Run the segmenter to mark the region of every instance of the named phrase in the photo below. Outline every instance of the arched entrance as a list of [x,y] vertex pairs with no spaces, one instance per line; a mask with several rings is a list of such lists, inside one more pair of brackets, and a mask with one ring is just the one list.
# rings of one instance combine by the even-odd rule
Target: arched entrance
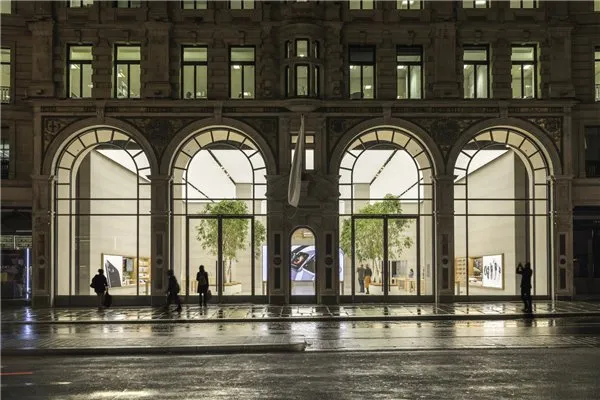
[[54,184],[54,280],[53,285],[57,305],[70,303],[73,296],[96,296],[89,284],[99,268],[104,269],[113,296],[141,296],[150,294],[151,273],[150,268],[150,165],[146,154],[138,142],[122,130],[111,127],[95,127],[83,130],[64,144],[53,166],[55,179]]
[[519,294],[520,276],[515,273],[517,263],[531,262],[534,272],[532,282],[534,295],[547,296],[551,293],[552,235],[551,166],[545,149],[530,135],[511,127],[499,127],[486,129],[477,133],[462,147],[454,165],[455,255],[455,296],[514,296]]
[[340,212],[340,245],[345,267],[339,293],[343,296],[351,296],[352,301],[407,301],[432,295],[435,276],[434,255],[433,196],[432,177],[434,172],[431,157],[423,143],[408,130],[392,126],[382,126],[361,132],[347,147],[341,159],[339,170]]
[[205,129],[188,137],[177,151],[171,165],[172,183],[171,197],[173,250],[172,255],[172,266],[186,296],[194,296],[197,290],[195,277],[200,264],[208,271],[211,290],[219,302],[266,301],[267,290],[266,237],[266,168],[263,156],[258,146],[249,136],[232,127],[220,126]]
[[317,264],[317,255],[316,238],[314,233],[311,229],[304,227],[299,227],[293,231],[290,237],[290,279],[289,283],[290,303],[316,304],[316,299],[318,279]]

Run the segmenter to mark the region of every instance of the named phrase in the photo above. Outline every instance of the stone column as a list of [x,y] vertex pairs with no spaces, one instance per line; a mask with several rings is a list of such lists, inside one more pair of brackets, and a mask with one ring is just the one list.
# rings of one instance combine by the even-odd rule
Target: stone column
[[[511,56],[511,45],[500,33],[498,37],[492,44],[491,55],[491,70],[492,82],[490,98],[503,99],[510,99],[512,95]],[[507,33],[502,31],[500,32],[505,35]]]
[[32,63],[31,68],[32,72],[31,79],[28,89],[28,97],[55,97],[55,88],[53,80],[53,28],[54,22],[50,20],[43,20],[29,23],[28,27],[32,34],[31,44],[33,49],[32,54]]
[[53,275],[55,266],[52,261],[51,239],[52,231],[52,186],[54,177],[50,175],[32,175],[33,202],[32,219],[33,217],[32,230],[32,305],[35,307],[47,307],[53,305],[54,299]]
[[286,304],[288,300],[289,287],[288,283],[290,278],[289,276],[290,254],[288,246],[290,233],[286,226],[286,222],[284,218],[284,211],[287,200],[288,175],[267,175],[267,260],[268,300],[269,304]]
[[573,250],[572,246],[573,242],[573,223],[572,200],[572,176],[568,175],[563,175],[559,176],[553,176],[554,212],[554,247],[553,256],[554,260],[553,277],[553,290],[557,297],[571,297],[573,294]]
[[167,271],[171,268],[170,245],[170,230],[169,189],[172,177],[168,175],[150,175],[151,183],[151,277],[152,287],[151,292],[153,304],[160,304],[164,303],[164,297],[167,286]]
[[435,198],[435,207],[436,247],[435,254],[436,276],[436,287],[434,291],[434,296],[437,292],[441,300],[451,300],[454,294],[454,221],[454,177],[451,175],[441,175],[433,178]]
[[[434,75],[433,88],[433,96],[436,98],[458,98],[460,94],[456,68],[456,27],[452,22],[434,23],[432,32],[433,42]],[[427,57],[425,61],[427,64]]]
[[146,53],[142,61],[142,80],[143,86],[142,93],[142,97],[147,98],[169,98],[171,95],[171,86],[169,80],[169,43],[171,23],[151,21],[146,23],[147,35],[147,43],[146,48],[142,47],[142,53]]

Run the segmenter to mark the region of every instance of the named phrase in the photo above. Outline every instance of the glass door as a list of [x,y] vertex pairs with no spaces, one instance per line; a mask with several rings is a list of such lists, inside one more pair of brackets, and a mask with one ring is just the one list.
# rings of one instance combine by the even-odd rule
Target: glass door
[[389,216],[385,218],[385,241],[387,249],[387,258],[386,262],[387,270],[387,294],[390,296],[412,296],[420,294],[424,288],[425,284],[425,280],[421,278],[421,265],[419,253],[420,236],[419,225],[416,218]]
[[317,267],[316,246],[314,234],[309,228],[298,228],[291,234],[290,261],[290,303],[311,304],[316,304]]

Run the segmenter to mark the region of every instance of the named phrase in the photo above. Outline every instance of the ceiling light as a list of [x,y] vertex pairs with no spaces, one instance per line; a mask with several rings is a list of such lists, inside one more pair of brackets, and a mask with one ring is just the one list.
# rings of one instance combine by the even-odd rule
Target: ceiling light
[[367,90],[372,89],[372,86],[370,85],[366,85],[363,87]]
[[406,69],[406,66],[404,65],[399,65],[398,64],[397,69],[402,69],[402,70]]
[[233,65],[233,69],[239,70],[240,68],[241,70],[241,66],[239,65]]

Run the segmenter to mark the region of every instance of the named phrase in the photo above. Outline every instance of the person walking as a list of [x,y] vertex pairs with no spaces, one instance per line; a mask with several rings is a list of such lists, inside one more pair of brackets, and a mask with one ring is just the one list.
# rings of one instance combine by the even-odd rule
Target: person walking
[[531,264],[527,262],[524,268],[521,263],[519,263],[516,270],[516,273],[522,275],[521,282],[521,296],[524,306],[523,311],[527,313],[532,313],[532,300],[531,293],[532,285],[531,281],[532,277],[532,273]]
[[361,264],[359,268],[357,270],[358,280],[360,289],[360,293],[364,293],[365,289],[365,280],[364,282],[365,274],[365,269],[363,264]]
[[174,302],[178,305],[176,311],[180,313],[182,310],[181,302],[180,298],[178,294],[180,291],[180,287],[174,274],[173,270],[168,270],[168,282],[167,301],[166,308],[169,309],[171,303]]
[[365,286],[366,294],[370,294],[369,289],[371,281],[372,273],[372,271],[368,264],[367,263],[364,275],[364,284]]
[[104,307],[104,295],[106,291],[108,286],[108,282],[104,273],[103,269],[98,269],[98,273],[93,277],[90,286],[93,288],[97,295],[98,306],[98,310],[102,310]]
[[196,277],[197,283],[197,291],[199,295],[199,305],[204,306],[202,307],[207,307],[207,301],[209,286],[209,281],[208,274],[205,270],[204,265],[200,265],[199,270]]

